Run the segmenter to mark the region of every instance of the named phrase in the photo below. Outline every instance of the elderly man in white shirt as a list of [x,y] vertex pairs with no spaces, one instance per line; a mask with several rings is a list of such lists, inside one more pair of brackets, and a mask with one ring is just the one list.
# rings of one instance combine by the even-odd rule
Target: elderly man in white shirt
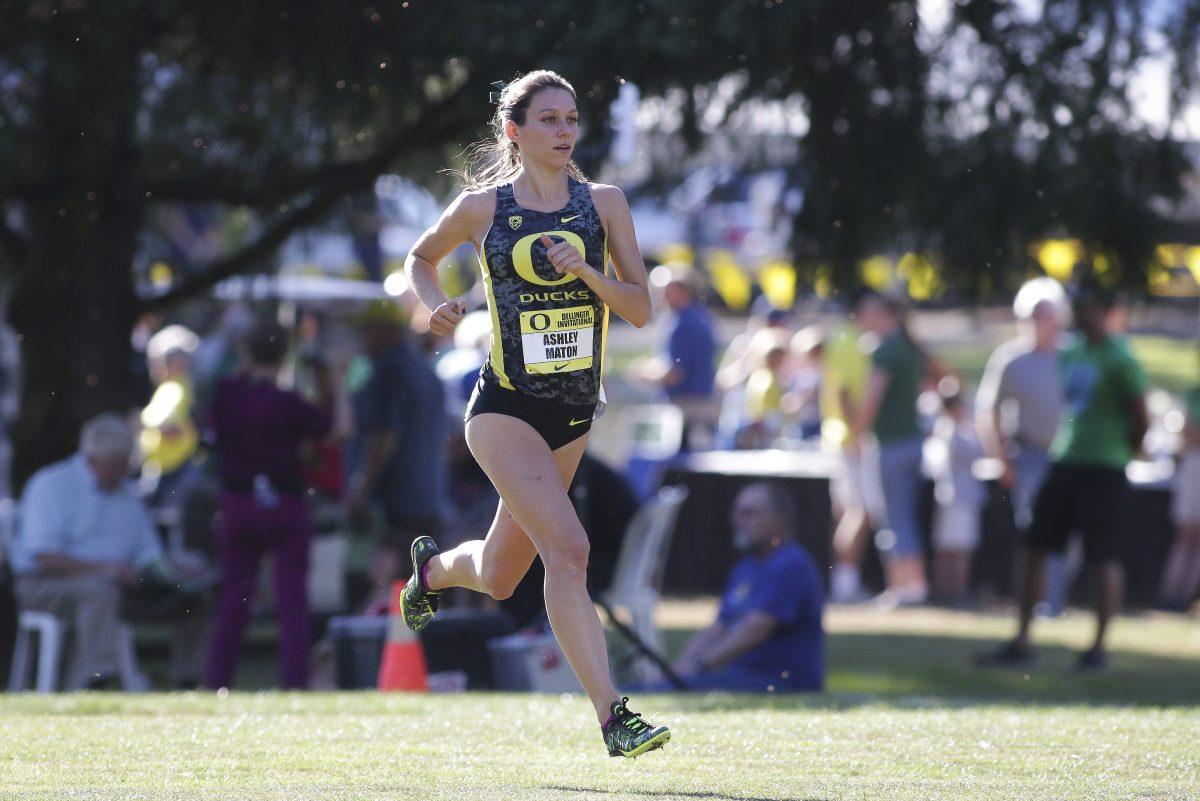
[[73,632],[74,665],[67,675],[67,689],[78,689],[116,676],[120,591],[135,582],[139,571],[163,558],[161,543],[145,508],[127,480],[135,437],[129,426],[116,414],[103,414],[88,422],[82,430],[79,452],[32,475],[21,498],[19,529],[10,549],[10,562],[16,578],[16,593],[20,609],[46,611],[62,619]]

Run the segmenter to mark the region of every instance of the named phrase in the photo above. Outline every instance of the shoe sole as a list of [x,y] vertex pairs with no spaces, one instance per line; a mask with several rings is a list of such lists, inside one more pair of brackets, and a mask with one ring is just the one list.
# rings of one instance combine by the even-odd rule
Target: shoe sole
[[664,746],[671,738],[671,732],[668,730],[647,741],[631,751],[627,752],[619,752],[615,754],[610,753],[610,757],[618,757],[635,758],[650,751],[658,749]]

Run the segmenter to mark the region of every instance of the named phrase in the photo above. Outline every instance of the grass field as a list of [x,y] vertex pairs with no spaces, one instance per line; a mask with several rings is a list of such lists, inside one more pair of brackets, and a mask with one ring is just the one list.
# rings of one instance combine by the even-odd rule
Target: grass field
[[[1010,630],[1006,618],[928,611],[894,614],[839,610],[830,614],[829,693],[811,697],[645,696],[630,705],[671,725],[676,738],[666,749],[629,762],[606,757],[585,701],[578,697],[489,694],[442,696],[259,693],[147,695],[0,696],[0,800],[283,799],[658,799],[1184,799],[1200,798],[1200,633],[1196,623],[1170,617],[1123,618],[1114,629],[1115,663],[1110,674],[1080,678],[1069,674],[1072,650],[1086,642],[1088,621],[1082,616],[1042,624],[1037,634],[1046,647],[1039,668],[1028,675],[975,671],[968,667],[969,655]],[[709,614],[710,606],[688,604],[666,610],[675,641]]]

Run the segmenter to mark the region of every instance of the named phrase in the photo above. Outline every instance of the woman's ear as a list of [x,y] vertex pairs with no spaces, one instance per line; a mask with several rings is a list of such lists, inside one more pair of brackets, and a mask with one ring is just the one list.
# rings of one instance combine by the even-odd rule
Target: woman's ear
[[504,128],[504,132],[508,139],[515,144],[519,145],[519,127],[512,118],[505,121]]

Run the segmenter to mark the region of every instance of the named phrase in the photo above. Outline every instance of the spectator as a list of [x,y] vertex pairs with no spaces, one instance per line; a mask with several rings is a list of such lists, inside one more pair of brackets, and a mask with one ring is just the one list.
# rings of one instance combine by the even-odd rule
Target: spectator
[[[1063,320],[1068,316],[1063,288],[1053,278],[1041,277],[1025,283],[1014,298],[1013,310],[1021,328],[1019,336],[997,348],[988,361],[977,394],[977,428],[986,454],[1001,461],[1004,467],[999,480],[1000,487],[1010,494],[1017,530],[1025,535],[1032,519],[1033,503],[1050,467],[1049,451],[1063,408],[1063,394],[1057,362]],[[1047,607],[1054,615],[1061,611],[1065,602],[1068,572],[1064,556],[1050,556],[1047,560]]]
[[207,409],[211,402],[217,383],[223,378],[233,373],[238,367],[240,345],[254,323],[254,315],[244,302],[235,302],[223,310],[215,326],[200,342],[192,358],[192,376],[194,381],[198,408]]
[[1016,636],[1002,648],[979,659],[982,665],[1025,666],[1031,663],[1030,627],[1034,608],[1041,595],[1046,552],[1062,552],[1073,530],[1081,532],[1088,574],[1095,591],[1096,635],[1090,648],[1081,654],[1078,665],[1081,670],[1103,669],[1107,663],[1103,645],[1108,622],[1120,604],[1122,577],[1118,558],[1118,524],[1126,487],[1125,469],[1146,433],[1145,374],[1128,349],[1105,331],[1105,319],[1111,305],[1110,296],[1096,284],[1079,286],[1072,305],[1079,338],[1061,354],[1059,364],[1066,403],[1051,450],[1051,469],[1035,501],[1020,597],[1019,624]]
[[870,530],[867,510],[877,511],[881,492],[878,488],[877,454],[866,438],[858,436],[851,422],[851,413],[862,405],[871,369],[870,359],[860,344],[864,332],[848,319],[833,330],[825,339],[820,404],[822,417],[821,434],[824,447],[835,456],[836,463],[831,482],[832,501],[837,520],[833,537],[834,563],[830,582],[831,600],[839,604],[863,600],[860,566]]
[[872,355],[873,368],[863,401],[854,414],[856,440],[870,431],[877,442],[885,528],[880,531],[879,542],[885,557],[885,569],[888,588],[879,600],[885,606],[919,605],[927,599],[928,589],[925,573],[921,529],[918,516],[918,497],[920,490],[923,433],[918,419],[916,404],[921,383],[936,367],[917,345],[905,326],[904,307],[899,299],[868,291],[860,297],[855,307],[859,325],[880,340]]
[[356,517],[372,502],[383,509],[388,527],[373,560],[371,577],[379,599],[386,600],[391,582],[401,575],[411,540],[422,534],[439,535],[448,488],[445,463],[447,424],[443,386],[417,344],[408,339],[401,310],[389,300],[372,302],[357,318],[370,363],[369,377],[352,393],[354,432],[349,461],[352,470],[346,498],[347,512]]
[[934,453],[935,505],[932,537],[935,554],[933,566],[934,578],[933,588],[935,598],[941,602],[962,607],[966,603],[971,558],[980,541],[981,516],[986,497],[985,486],[972,474],[973,463],[984,455],[962,397],[960,383],[952,377],[945,377],[938,383],[944,411],[935,424],[931,449]]
[[780,432],[783,412],[782,405],[785,387],[784,370],[789,355],[786,345],[776,344],[768,348],[759,366],[752,371],[747,382],[745,394],[744,424],[736,439],[740,449],[768,448]]
[[[753,333],[745,332],[736,336],[730,344],[730,348],[737,347],[739,353],[731,358],[728,348],[716,376],[717,389],[721,393],[715,443],[717,448],[730,449],[758,446],[746,440],[752,439],[755,432],[747,429],[748,421],[749,384],[751,376],[763,367],[768,352],[777,348],[787,349],[792,333],[778,325],[768,324],[757,328]],[[751,437],[741,436],[748,432]]]
[[798,364],[787,382],[787,391],[781,404],[785,414],[795,421],[799,440],[814,440],[820,436],[822,424],[820,402],[823,366],[824,335],[818,326],[809,326],[798,332],[792,339],[790,345],[791,353],[798,359]]
[[661,385],[669,400],[680,407],[684,415],[684,445],[689,447],[699,429],[711,433],[715,425],[716,409],[714,394],[716,345],[715,328],[707,308],[700,302],[695,287],[683,277],[675,276],[664,287],[664,298],[674,315],[667,343],[668,369],[661,379]]
[[715,383],[721,391],[728,392],[743,386],[750,374],[758,365],[765,345],[787,342],[793,331],[789,326],[790,314],[786,311],[770,308],[764,313],[758,313],[752,308],[745,330],[733,337],[722,353],[715,376]]
[[734,545],[744,555],[734,568],[722,597],[717,621],[692,638],[673,667],[693,690],[770,691],[821,690],[824,676],[824,640],[822,628],[822,591],[819,573],[809,554],[794,540],[797,512],[793,500],[774,484],[756,483],[744,487],[735,500],[733,512]]
[[[11,564],[16,577],[16,593],[20,609],[46,611],[60,618],[74,631],[73,663],[64,682],[67,689],[105,685],[117,676],[121,593],[137,585],[139,572],[165,564],[161,545],[146,510],[128,479],[135,436],[129,426],[116,414],[104,414],[90,420],[82,429],[78,454],[41,469],[30,478],[22,497],[19,531],[11,546]],[[200,652],[204,645],[205,615],[191,613],[176,623],[172,648],[176,684],[190,687],[199,677],[192,673],[201,662]]]
[[178,324],[161,329],[150,338],[147,349],[151,375],[156,387],[149,403],[141,413],[141,447],[145,456],[144,473],[156,480],[151,500],[151,506],[181,506],[187,494],[201,475],[194,462],[199,446],[199,432],[195,417],[195,400],[191,376],[191,355],[199,345],[199,338],[188,329]]
[[246,368],[218,383],[211,411],[212,442],[220,458],[221,495],[218,552],[222,576],[215,629],[208,662],[207,683],[210,688],[231,687],[242,639],[256,592],[259,563],[268,552],[273,558],[276,610],[279,620],[283,687],[291,689],[306,688],[308,677],[308,657],[311,644],[307,592],[307,580],[311,525],[299,451],[302,442],[323,436],[332,425],[327,407],[332,394],[327,375],[320,391],[325,410],[309,403],[293,392],[279,389],[275,383],[287,352],[287,332],[271,321],[253,326],[245,341]]
[[[1175,538],[1166,565],[1161,593],[1161,604],[1168,609],[1186,610],[1200,591],[1200,385],[1191,389],[1185,400],[1186,414],[1183,432],[1184,444],[1177,464],[1172,503],[1172,516],[1176,529]],[[1200,342],[1197,350],[1200,355]]]

